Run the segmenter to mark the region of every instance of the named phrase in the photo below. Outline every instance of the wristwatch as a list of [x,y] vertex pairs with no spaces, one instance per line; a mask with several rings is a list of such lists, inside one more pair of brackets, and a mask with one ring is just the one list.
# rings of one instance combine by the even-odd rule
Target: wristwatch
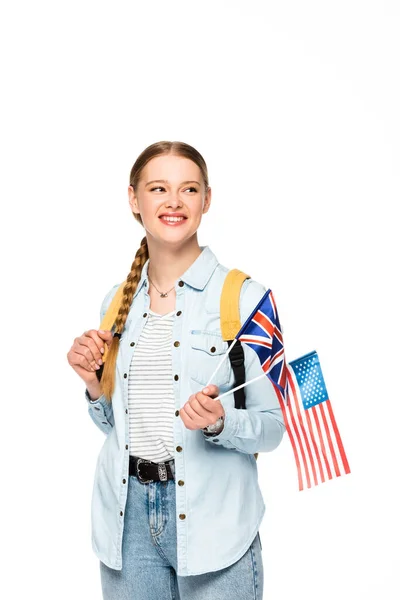
[[222,417],[219,417],[215,424],[211,424],[202,429],[206,434],[216,435],[220,432],[220,428],[222,431],[222,425],[224,422],[224,416],[220,416]]

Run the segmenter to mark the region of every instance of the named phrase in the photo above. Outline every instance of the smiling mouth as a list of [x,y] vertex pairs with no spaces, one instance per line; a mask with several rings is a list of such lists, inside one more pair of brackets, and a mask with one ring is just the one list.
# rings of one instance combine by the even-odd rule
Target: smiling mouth
[[159,219],[166,223],[170,223],[174,224],[175,223],[179,223],[183,221],[187,220],[187,217],[168,217],[164,215],[162,216],[160,216]]

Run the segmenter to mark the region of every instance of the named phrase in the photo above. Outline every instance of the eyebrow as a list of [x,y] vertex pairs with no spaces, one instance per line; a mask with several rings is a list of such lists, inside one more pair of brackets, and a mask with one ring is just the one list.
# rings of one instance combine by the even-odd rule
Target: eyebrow
[[[154,180],[150,181],[145,184],[146,186],[152,183],[168,183],[168,181],[166,180]],[[200,183],[194,180],[189,180],[187,181],[183,181],[182,184],[195,183],[200,186]]]

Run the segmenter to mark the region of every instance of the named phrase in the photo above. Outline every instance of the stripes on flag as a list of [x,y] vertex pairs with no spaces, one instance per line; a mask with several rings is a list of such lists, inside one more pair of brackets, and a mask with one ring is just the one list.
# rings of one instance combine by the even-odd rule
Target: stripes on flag
[[298,474],[299,490],[317,485],[335,477],[350,473],[350,468],[326,388],[317,352],[315,350],[287,364],[287,373],[288,383],[286,400],[281,392],[277,390],[278,397],[296,462]]
[[287,364],[285,358],[283,338],[275,301],[270,288],[261,299],[235,337],[253,348],[257,354],[263,370],[273,384],[281,408],[297,466],[299,490],[317,485],[335,477],[350,473],[350,468],[324,381],[318,355],[315,350]]

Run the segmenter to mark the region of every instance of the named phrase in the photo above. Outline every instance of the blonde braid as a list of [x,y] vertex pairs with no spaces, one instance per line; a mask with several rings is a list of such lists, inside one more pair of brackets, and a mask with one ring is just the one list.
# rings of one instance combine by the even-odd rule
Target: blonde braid
[[[140,280],[143,267],[149,257],[146,235],[142,240],[139,248],[137,251],[124,287],[120,307],[115,322],[115,332],[119,333],[123,332],[126,320],[130,310],[134,293]],[[108,350],[100,382],[102,388],[102,392],[105,396],[108,402],[110,402],[114,391],[115,381],[115,369],[119,346],[119,336],[114,336],[111,344]]]

